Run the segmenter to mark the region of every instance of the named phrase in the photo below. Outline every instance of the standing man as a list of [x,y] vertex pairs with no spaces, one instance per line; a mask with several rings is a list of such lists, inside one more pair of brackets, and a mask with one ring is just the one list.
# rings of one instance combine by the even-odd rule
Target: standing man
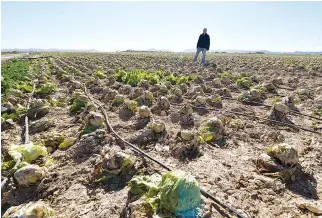
[[202,52],[203,56],[202,57],[202,61],[203,65],[205,63],[206,53],[209,49],[210,45],[210,38],[208,34],[207,33],[207,28],[205,28],[204,27],[203,32],[199,37],[197,44],[197,51],[194,58],[194,62],[195,60],[196,62],[200,52]]

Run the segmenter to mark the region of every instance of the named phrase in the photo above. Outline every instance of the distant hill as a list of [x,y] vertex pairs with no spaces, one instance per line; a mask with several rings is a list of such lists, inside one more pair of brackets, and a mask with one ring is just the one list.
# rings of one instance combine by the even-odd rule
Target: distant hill
[[[258,52],[269,53],[269,51],[263,50],[253,51],[255,50],[235,50],[232,49],[228,50],[210,50],[209,52],[227,53],[254,53]],[[182,52],[194,52],[197,50],[195,49],[187,49]]]
[[120,52],[172,52],[171,50],[165,49],[158,49],[150,48],[152,49],[142,50],[125,50]]
[[165,49],[158,49],[150,48],[152,49],[147,49],[147,51],[158,52],[173,52],[171,50]]
[[[289,52],[285,52],[281,51],[277,52],[265,50],[237,50],[231,49],[229,50],[210,50],[210,52],[227,53],[256,53],[273,54],[322,54],[322,50],[321,52],[307,52],[301,51]],[[187,49],[182,52],[196,52],[196,49]]]
[[13,49],[1,49],[1,52],[98,52],[97,50],[93,49],[55,49],[57,48],[43,49],[34,48],[22,49],[15,48]]
[[294,54],[322,54],[322,52],[307,52],[298,51],[294,52]]
[[[98,50],[92,49],[58,49],[54,48],[46,49],[33,48],[23,49],[16,48],[12,49],[1,49],[1,52],[16,52],[20,53],[35,52],[99,52]],[[322,51],[317,52],[313,52],[307,51],[308,52],[303,51],[287,52],[279,51],[277,52],[265,50],[239,50],[229,49],[227,50],[210,50],[210,52],[227,53],[245,53],[274,54],[310,54],[314,55],[318,54],[322,55]],[[151,49],[143,50],[125,50],[120,52],[172,52],[171,50],[165,49],[161,49],[149,48]],[[186,49],[181,52],[194,52],[197,50],[195,49]]]

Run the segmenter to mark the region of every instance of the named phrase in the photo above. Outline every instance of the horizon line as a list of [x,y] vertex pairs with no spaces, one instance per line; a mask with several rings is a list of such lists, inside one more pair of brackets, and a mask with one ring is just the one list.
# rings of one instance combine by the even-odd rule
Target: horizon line
[[[100,50],[93,48],[81,48],[77,49],[65,48],[1,48],[1,52],[5,52],[4,50],[16,51],[23,50],[30,50],[28,51],[37,50],[72,50],[76,51],[87,50],[91,50],[97,52],[112,52],[133,51],[156,51],[175,52],[192,52],[192,50],[197,50],[191,48],[179,50],[161,49],[150,48],[148,49],[129,49],[105,50]],[[237,51],[252,52],[273,52],[286,53],[305,52],[310,52],[321,53],[322,51],[304,50],[298,50],[288,51],[278,50],[258,49],[211,49],[208,51],[213,52],[221,52],[234,51],[239,52]]]

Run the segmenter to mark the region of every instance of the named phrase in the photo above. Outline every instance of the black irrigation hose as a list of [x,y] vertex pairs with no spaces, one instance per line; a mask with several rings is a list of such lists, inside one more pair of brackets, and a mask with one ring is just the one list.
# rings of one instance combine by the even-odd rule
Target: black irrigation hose
[[[223,96],[219,96],[223,99],[237,101],[243,103],[243,102],[245,103],[249,103],[262,106],[269,108],[273,107],[273,105],[269,105],[259,102],[253,101],[249,101],[243,100],[245,101],[240,101],[240,100],[228,97]],[[318,120],[322,121],[322,118],[316,117],[314,116],[301,113],[294,110],[290,110],[291,113],[307,117]],[[171,104],[173,104],[172,102]]]
[[89,94],[88,92],[85,84],[83,84],[85,93],[90,100],[99,107],[104,116],[106,125],[113,134],[119,139],[123,142],[128,145],[133,149],[139,153],[145,156],[149,159],[157,163],[161,166],[169,171],[171,171],[171,169],[164,164],[155,159],[144,152],[140,149],[135,146],[124,139],[114,130],[108,120],[108,117],[106,111],[103,107],[97,100],[92,98]]
[[214,196],[212,195],[208,192],[202,187],[200,189],[201,194],[207,198],[209,198],[224,208],[233,213],[239,218],[245,218],[245,216],[244,216],[234,208],[224,203],[223,203],[218,199]]
[[[1,191],[6,184],[8,180],[12,175],[13,173],[13,169],[16,169],[20,164],[22,160],[23,159],[19,158],[12,169],[11,170],[8,175],[1,183]],[[29,139],[29,124],[28,117],[26,114],[25,119],[25,135],[24,133],[25,139],[24,144],[28,144],[30,142]],[[32,93],[30,95],[27,104],[26,108],[27,110],[29,109],[31,100],[33,95],[34,95],[36,84],[36,82],[34,82],[33,87]]]
[[299,112],[292,110],[289,111],[295,114],[304,116],[312,118],[318,120],[322,121],[322,118],[319,118],[311,115],[303,114]]
[[[269,95],[273,95],[281,97],[286,97],[286,95],[279,94],[277,93],[265,92],[261,92],[261,93]],[[239,92],[231,91],[231,93],[240,94]],[[245,91],[249,91],[247,90],[242,90]]]
[[295,91],[295,89],[288,88],[286,87],[282,87],[276,86],[276,88],[280,89],[284,89],[290,91]]
[[[85,84],[83,84],[84,88],[84,91],[87,97],[95,104],[99,107],[105,118],[105,123],[106,125],[113,134],[119,139],[136,151],[156,163],[163,167],[165,169],[169,171],[171,171],[171,169],[167,166],[166,165],[150,156],[134,145],[124,139],[118,134],[116,133],[110,124],[108,120],[108,117],[106,111],[103,106],[99,103],[99,101],[91,97],[88,92]],[[209,198],[224,208],[233,213],[239,218],[246,218],[242,214],[232,207],[222,202],[214,196],[209,193],[203,188],[201,186],[200,190],[201,194],[207,198]]]
[[43,56],[39,57],[22,57],[17,59],[25,59],[30,60],[37,59],[48,58],[52,58],[52,56]]
[[[257,116],[253,115],[250,115],[237,112],[230,111],[226,111],[223,113],[229,113],[244,116],[246,116],[251,118],[255,118],[259,120],[265,120],[263,121],[273,122],[279,124],[284,125],[297,129],[301,129],[301,130],[313,133],[318,134],[322,136],[322,133],[312,130],[308,129],[292,124],[275,120],[265,118],[261,118]],[[219,110],[214,108],[200,107],[192,105],[191,106],[198,109],[203,109],[217,111],[219,112]]]
[[[242,102],[255,104],[263,106],[270,108],[274,106],[272,105],[268,105],[260,102],[252,101],[245,101],[247,100],[241,101],[237,99],[226,97],[220,97],[223,99],[232,100]],[[320,120],[322,121],[322,118],[319,118],[311,115],[303,114],[294,110],[290,110],[290,112],[295,114],[304,116],[309,117],[313,119]]]
[[253,101],[245,101],[247,100],[240,101],[240,100],[228,97],[221,96],[222,99],[237,101],[243,103],[243,102],[248,103],[256,104],[262,106],[268,107],[271,108],[272,106],[273,105],[262,104],[264,103]]
[[[224,112],[228,113],[245,116],[252,118],[256,118],[257,119],[266,121],[271,122],[278,123],[276,124],[286,125],[292,127],[296,129],[300,129],[306,131],[317,134],[322,135],[322,133],[312,130],[308,129],[292,124],[280,121],[269,119],[263,118],[257,117],[259,116],[245,114],[237,112],[230,111],[226,111]],[[189,103],[188,104],[192,107],[197,109],[201,109],[217,111],[219,112],[219,110],[215,108],[202,107],[198,106],[194,106],[193,104]],[[183,106],[180,104],[176,104],[170,103],[177,106]],[[235,100],[237,99],[233,99],[231,100]],[[229,97],[228,99],[230,99]],[[303,115],[302,113],[301,115]],[[315,116],[314,118],[316,118]]]
[[[268,108],[274,107],[272,106],[274,105],[269,105],[259,102],[253,101],[249,101],[243,100],[245,101],[240,101],[240,100],[228,97],[220,96],[223,99],[232,100],[240,102],[250,103],[259,105],[264,106]],[[310,115],[301,113],[297,111],[289,109],[291,113],[307,117],[318,120],[322,121],[322,118],[317,117]],[[241,93],[233,92],[232,93],[240,94]],[[185,96],[187,95],[182,95]]]
[[286,97],[286,95],[281,94],[277,93],[265,92],[260,92],[267,95],[272,95],[280,97]]

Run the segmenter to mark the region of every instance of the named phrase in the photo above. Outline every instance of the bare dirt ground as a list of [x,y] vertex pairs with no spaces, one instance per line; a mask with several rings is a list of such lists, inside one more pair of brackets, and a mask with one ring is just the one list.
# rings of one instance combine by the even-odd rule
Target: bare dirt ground
[[[55,125],[46,130],[31,135],[30,141],[36,142],[44,139],[48,133],[60,133],[67,137],[76,137],[84,125],[82,119],[76,120],[77,115],[70,113],[70,100],[75,87],[75,82],[62,78],[62,74],[75,76],[76,81],[85,82],[94,98],[103,100],[111,124],[116,132],[129,141],[134,143],[156,159],[164,163],[171,168],[187,171],[194,175],[201,186],[224,202],[230,204],[248,217],[271,218],[275,217],[290,218],[318,217],[317,214],[298,208],[297,203],[306,200],[321,202],[322,194],[322,152],[321,121],[300,115],[288,114],[288,118],[296,125],[312,130],[313,123],[318,134],[279,125],[273,125],[254,118],[227,113],[231,111],[267,118],[269,111],[266,107],[250,105],[228,99],[222,99],[222,108],[200,112],[193,110],[193,125],[187,127],[183,126],[175,119],[184,103],[195,101],[190,97],[183,96],[183,103],[171,104],[166,113],[151,115],[156,120],[162,120],[166,126],[166,134],[163,138],[142,144],[138,139],[145,126],[138,126],[139,118],[137,114],[131,117],[124,118],[120,113],[122,106],[112,109],[111,102],[104,101],[104,89],[108,87],[122,92],[123,82],[120,87],[110,85],[109,77],[100,79],[92,76],[100,65],[106,75],[112,75],[120,69],[127,71],[138,69],[149,71],[161,71],[175,73],[182,76],[192,74],[201,75],[202,81],[194,80],[188,86],[188,92],[196,86],[205,85],[211,90],[206,95],[217,94],[226,87],[231,92],[232,98],[237,99],[240,94],[246,91],[237,86],[235,79],[224,84],[221,74],[228,72],[238,76],[243,71],[248,77],[257,77],[251,86],[259,85],[265,82],[279,84],[276,90],[278,94],[288,96],[293,93],[300,99],[295,105],[301,113],[319,117],[315,112],[318,108],[318,100],[322,95],[322,56],[312,56],[211,54],[207,57],[211,65],[203,66],[192,62],[192,54],[145,53],[138,54],[121,53],[117,54],[55,54],[48,60],[33,60],[36,66],[50,73],[49,81],[57,85],[57,90],[50,97],[63,96],[67,106],[60,107],[56,106],[52,107],[46,117],[52,120]],[[99,184],[93,183],[91,179],[95,164],[104,148],[121,148],[125,153],[137,155],[113,136],[105,128],[79,137],[75,144],[65,150],[57,149],[50,154],[54,161],[48,168],[49,174],[36,184],[29,187],[18,187],[12,179],[2,192],[2,215],[9,207],[42,199],[55,210],[55,217],[121,217],[124,208],[129,201],[127,183],[133,175],[124,178],[118,177]],[[292,145],[298,150],[300,163],[305,173],[296,175],[294,182],[285,182],[279,178],[265,176],[256,171],[256,160],[265,150],[267,146],[283,142]],[[199,147],[201,154],[195,157],[182,159],[170,152],[176,146],[185,146],[185,142],[178,140],[176,136],[183,129],[197,129],[205,121],[215,116],[240,123],[234,126],[231,122],[224,125],[227,140],[225,146],[217,146],[207,143],[201,143]],[[14,127],[1,131],[2,161],[6,161],[8,146],[21,143],[22,124],[16,121]],[[149,174],[166,172],[160,166],[138,155],[136,174]],[[235,217],[226,211],[213,209],[210,217]],[[276,95],[268,95],[262,103],[272,105]],[[212,82],[216,78],[221,78],[221,84],[216,88]],[[177,86],[171,85],[166,96]],[[157,104],[156,96],[153,101],[153,105]],[[209,206],[211,201],[205,199]]]
[[11,59],[23,57],[29,55],[29,53],[20,53],[18,54],[2,54],[1,57],[1,61],[6,61]]

